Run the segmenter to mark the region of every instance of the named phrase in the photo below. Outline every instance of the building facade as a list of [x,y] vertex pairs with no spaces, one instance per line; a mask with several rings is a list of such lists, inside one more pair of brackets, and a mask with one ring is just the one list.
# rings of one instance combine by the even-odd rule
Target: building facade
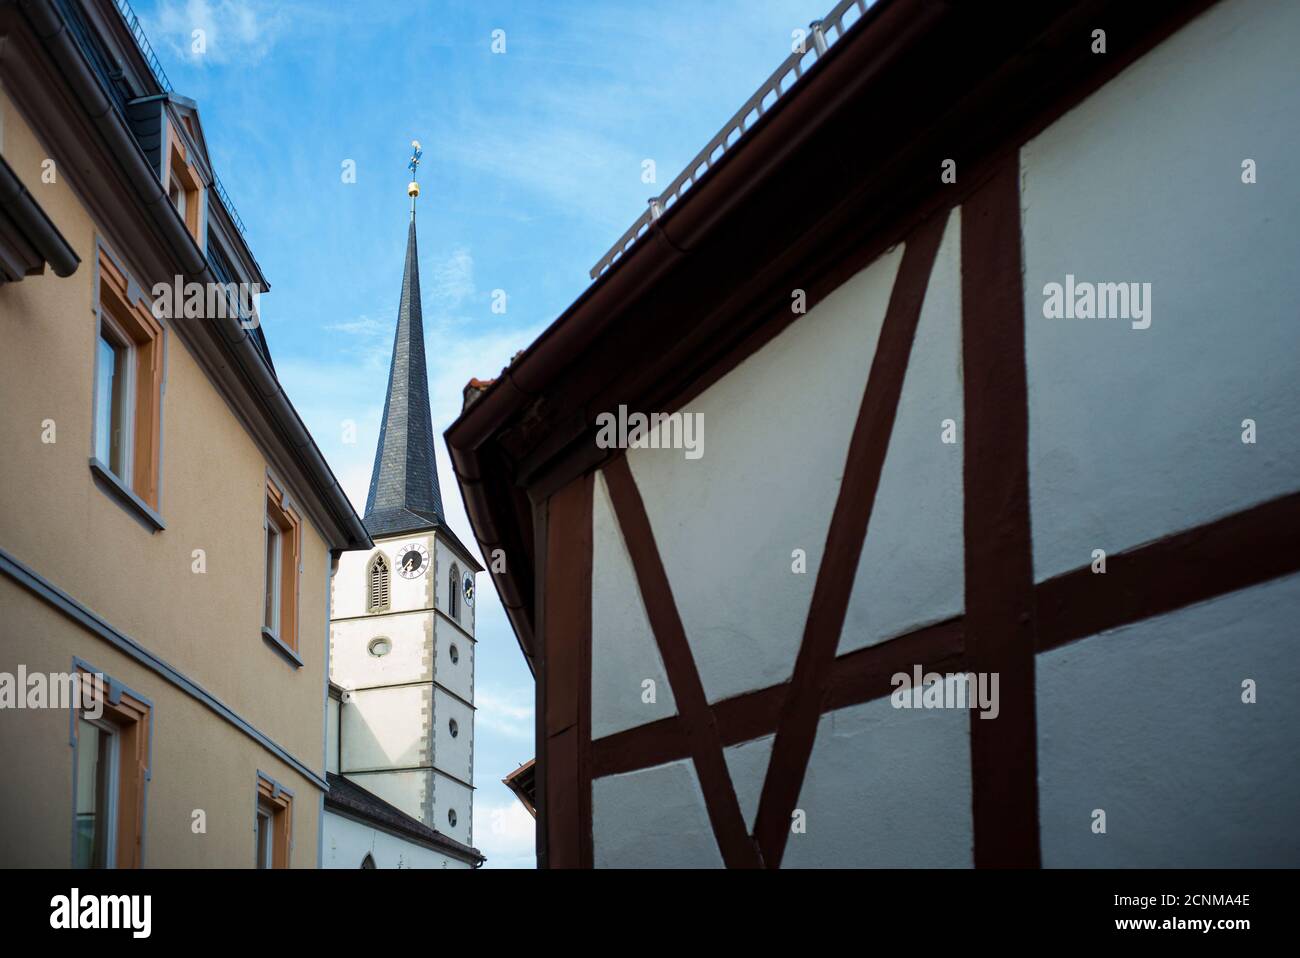
[[[537,679],[538,862],[548,867],[1289,866],[1300,864],[1293,815],[1300,802],[1293,632],[1300,609],[1300,370],[1295,344],[1298,176],[1293,41],[1300,33],[1300,7],[1266,0],[1012,3],[993,16],[980,5],[843,1],[596,268],[594,285],[494,382],[477,386],[446,437],[483,555],[501,549],[508,567],[492,576]],[[663,413],[641,435],[612,441],[601,418]]]
[[418,187],[412,182],[412,210],[388,388],[364,520],[375,547],[344,556],[332,581],[331,677],[347,693],[338,708],[339,773],[350,782],[462,848],[452,860],[456,867],[477,866],[483,860],[473,848],[474,674],[475,575],[482,568],[446,524],[435,464],[422,319],[414,202]]
[[[0,865],[12,867],[318,867],[326,775],[325,730],[330,570],[342,550],[370,547],[369,537],[276,379],[251,292],[267,285],[211,167],[197,106],[172,92],[130,24],[111,0],[68,0],[56,3],[0,3],[0,373],[0,671],[0,763],[12,772],[0,794]],[[73,677],[90,683],[90,697],[68,697]]]

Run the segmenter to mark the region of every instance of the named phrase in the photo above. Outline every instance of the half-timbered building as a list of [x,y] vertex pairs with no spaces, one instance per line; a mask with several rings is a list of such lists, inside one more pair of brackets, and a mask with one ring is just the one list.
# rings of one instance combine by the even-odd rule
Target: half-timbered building
[[[1295,626],[1300,610],[1300,370],[1296,341],[1300,153],[1293,121],[1300,6],[1268,0],[1039,0],[992,5],[909,0],[845,1],[834,10],[593,270],[594,284],[492,383],[471,383],[464,412],[445,434],[467,507],[493,580],[536,678],[538,852],[542,866],[1235,866],[1299,864]],[[628,442],[601,441],[603,425],[627,414],[678,414]],[[946,708],[942,692],[968,675],[987,680],[979,707]],[[921,669],[920,691],[900,682]]]

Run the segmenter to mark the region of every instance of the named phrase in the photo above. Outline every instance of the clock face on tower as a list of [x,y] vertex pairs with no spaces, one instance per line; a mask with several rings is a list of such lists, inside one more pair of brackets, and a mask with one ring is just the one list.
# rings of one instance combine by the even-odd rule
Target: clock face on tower
[[427,549],[419,543],[413,543],[402,547],[398,550],[397,557],[398,570],[400,575],[410,580],[423,574],[429,562],[429,557]]
[[465,599],[467,605],[472,606],[474,601],[474,581],[471,574],[465,573],[463,580],[463,591]]

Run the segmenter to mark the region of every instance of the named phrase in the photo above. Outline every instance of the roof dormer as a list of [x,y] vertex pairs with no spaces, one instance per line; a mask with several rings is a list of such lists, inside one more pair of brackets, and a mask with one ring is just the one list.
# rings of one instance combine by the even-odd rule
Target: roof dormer
[[192,101],[172,93],[135,99],[127,105],[127,113],[137,139],[159,179],[168,198],[201,250],[205,253],[208,215],[208,194],[213,178],[196,106]]

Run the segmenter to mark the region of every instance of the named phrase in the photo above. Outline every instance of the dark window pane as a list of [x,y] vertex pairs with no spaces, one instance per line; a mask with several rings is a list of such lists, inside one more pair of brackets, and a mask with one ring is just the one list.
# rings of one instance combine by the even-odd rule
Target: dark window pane
[[113,775],[114,744],[112,734],[83,719],[78,722],[75,863],[78,868],[107,868],[113,828],[111,790]]

